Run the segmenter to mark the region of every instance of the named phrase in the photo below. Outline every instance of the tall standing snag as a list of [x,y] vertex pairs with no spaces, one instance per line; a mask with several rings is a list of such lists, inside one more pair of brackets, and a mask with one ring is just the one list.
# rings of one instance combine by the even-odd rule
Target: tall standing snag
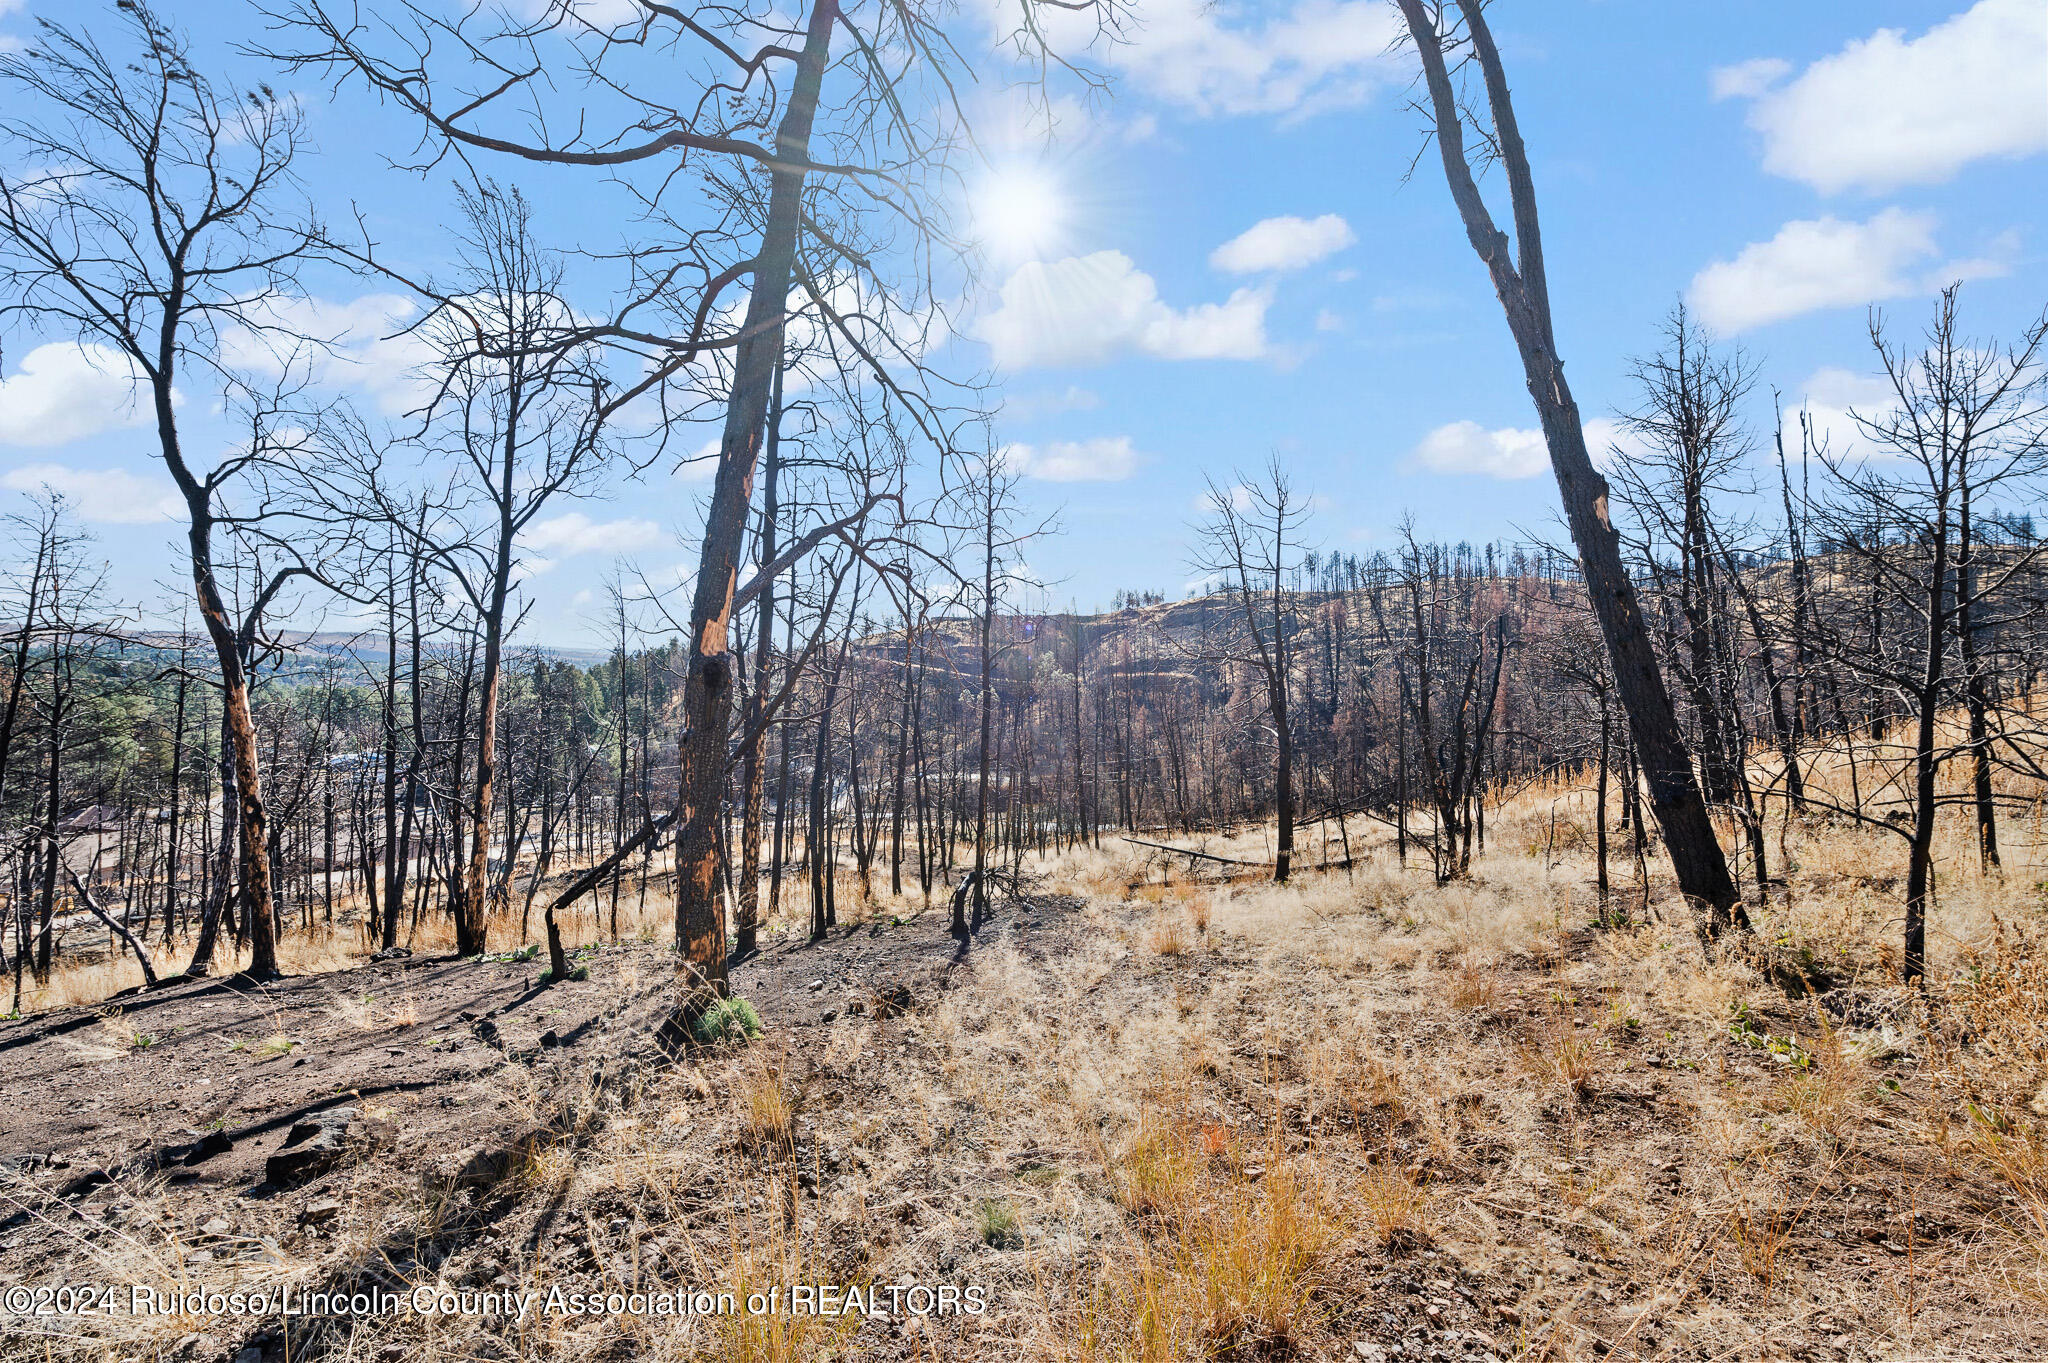
[[1396,0],[1421,59],[1436,136],[1448,184],[1475,251],[1487,266],[1523,362],[1591,600],[1612,660],[1615,680],[1681,891],[1706,910],[1698,929],[1709,944],[1731,929],[1747,929],[1747,918],[1714,830],[1628,574],[1608,507],[1609,486],[1590,461],[1581,419],[1556,350],[1533,181],[1502,64],[1478,0],[1455,0],[1473,56],[1481,69],[1493,123],[1491,144],[1508,176],[1516,245],[1498,228],[1479,190],[1464,144],[1464,118],[1445,54],[1446,31],[1439,28],[1441,9],[1423,0]]
[[[31,103],[56,116],[45,123],[10,114],[0,126],[10,162],[27,168],[0,177],[0,312],[64,334],[132,372],[151,404],[161,461],[182,503],[192,586],[219,668],[240,827],[239,886],[252,948],[251,975],[277,973],[269,818],[263,795],[246,659],[222,584],[217,532],[258,534],[250,510],[229,510],[227,497],[272,454],[262,420],[250,445],[208,470],[191,462],[178,425],[179,382],[220,363],[223,333],[234,332],[274,348],[282,338],[272,308],[318,235],[308,222],[280,222],[275,209],[302,141],[296,106],[268,92],[225,98],[190,64],[181,36],[138,0],[122,0],[130,51],[112,55],[91,37],[48,22],[26,51],[0,57],[0,83],[15,111]],[[293,566],[258,588],[260,602],[301,569]],[[290,536],[262,535],[263,540],[291,555]]]
[[1192,566],[1220,579],[1235,608],[1242,633],[1223,656],[1252,670],[1257,677],[1274,737],[1274,797],[1277,825],[1274,880],[1284,884],[1292,872],[1296,818],[1293,720],[1290,713],[1293,629],[1287,580],[1299,566],[1295,541],[1304,517],[1303,501],[1277,459],[1269,463],[1262,478],[1225,486],[1210,476],[1204,498],[1210,515],[1198,529],[1202,547]]
[[[276,54],[290,69],[321,69],[366,87],[422,124],[429,157],[500,155],[624,176],[641,165],[652,178],[630,187],[644,231],[625,251],[633,266],[631,298],[607,320],[593,321],[586,336],[632,356],[637,376],[606,403],[607,416],[644,396],[671,399],[723,408],[723,430],[691,595],[678,794],[676,944],[693,989],[723,993],[727,969],[720,834],[737,666],[729,632],[771,388],[795,294],[820,338],[949,454],[952,424],[923,390],[932,378],[923,358],[942,309],[927,307],[932,253],[958,249],[930,192],[960,145],[959,59],[937,24],[940,6],[911,2],[850,14],[834,0],[813,0],[800,21],[717,7],[690,9],[640,0],[593,15],[572,0],[550,0],[524,21],[495,6],[405,6],[382,26],[360,21],[356,7],[319,0],[282,0],[269,14],[279,32],[311,35],[310,47]],[[550,119],[557,73],[568,67],[588,76],[589,107]],[[860,250],[859,218],[870,213],[909,227],[913,242]],[[656,51],[674,59],[675,79],[641,82],[625,73]],[[681,323],[657,335],[641,321],[657,314]],[[677,187],[710,184],[709,222],[701,199]],[[821,94],[829,70],[839,95],[821,113]],[[742,279],[749,294],[738,327],[731,324]],[[1020,42],[1038,41],[1027,11]],[[885,281],[878,260],[905,271]],[[396,57],[370,50],[390,41]]]

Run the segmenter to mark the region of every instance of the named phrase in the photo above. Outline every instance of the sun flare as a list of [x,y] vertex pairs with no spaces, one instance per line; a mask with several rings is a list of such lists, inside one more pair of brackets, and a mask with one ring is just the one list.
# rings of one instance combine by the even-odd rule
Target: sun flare
[[1042,167],[1025,165],[996,168],[981,184],[972,197],[974,233],[984,255],[996,263],[1016,263],[1055,254],[1071,225],[1070,199],[1056,177]]

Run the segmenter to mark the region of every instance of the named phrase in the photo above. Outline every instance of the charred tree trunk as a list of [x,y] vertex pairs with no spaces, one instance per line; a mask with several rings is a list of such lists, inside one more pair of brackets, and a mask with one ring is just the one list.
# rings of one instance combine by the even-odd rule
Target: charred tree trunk
[[815,0],[788,103],[774,140],[779,153],[791,159],[771,171],[767,219],[754,267],[748,310],[735,360],[720,456],[704,531],[692,602],[690,651],[683,706],[684,731],[679,744],[679,827],[677,839],[676,944],[693,984],[723,995],[726,989],[727,941],[718,901],[718,823],[726,770],[726,732],[731,706],[733,660],[728,643],[731,607],[774,371],[784,348],[784,322],[802,213],[801,202],[813,123],[838,11],[836,0]]
[[1709,946],[1730,929],[1747,929],[1747,918],[1694,776],[1693,764],[1654,653],[1634,585],[1626,572],[1608,506],[1609,488],[1587,454],[1583,425],[1555,346],[1533,182],[1499,55],[1478,0],[1457,0],[1486,85],[1496,145],[1508,177],[1520,262],[1481,197],[1464,149],[1464,123],[1435,19],[1425,0],[1397,0],[1422,61],[1433,110],[1436,135],[1449,186],[1475,251],[1487,266],[1524,366],[1590,596],[1611,657],[1615,681],[1650,789],[1650,796],[1682,893],[1703,910],[1696,927]]

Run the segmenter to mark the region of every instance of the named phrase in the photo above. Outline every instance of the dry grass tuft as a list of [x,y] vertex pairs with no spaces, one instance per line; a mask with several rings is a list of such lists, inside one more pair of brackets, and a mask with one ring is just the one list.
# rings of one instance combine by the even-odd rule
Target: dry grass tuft
[[778,1060],[760,1059],[741,1068],[733,1081],[733,1096],[740,1115],[741,1142],[752,1149],[784,1149],[790,1144],[799,1100],[788,1083],[784,1066]]
[[1554,1001],[1546,1017],[1522,1048],[1523,1061],[1528,1070],[1543,1080],[1558,1087],[1573,1101],[1585,1100],[1594,1092],[1602,1058],[1600,1037],[1580,1025],[1568,1001]]
[[1178,915],[1159,918],[1146,933],[1146,946],[1154,953],[1165,956],[1179,956],[1188,952],[1192,944],[1187,927]]

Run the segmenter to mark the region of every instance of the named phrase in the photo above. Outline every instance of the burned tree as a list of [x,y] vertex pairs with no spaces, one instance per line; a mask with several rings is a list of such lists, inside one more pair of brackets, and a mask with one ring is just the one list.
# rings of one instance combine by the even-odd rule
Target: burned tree
[[1240,478],[1228,487],[1210,476],[1205,497],[1208,515],[1198,528],[1202,547],[1192,566],[1220,581],[1232,604],[1234,638],[1221,656],[1256,673],[1274,741],[1274,803],[1277,821],[1274,879],[1284,884],[1292,870],[1296,821],[1295,742],[1291,712],[1292,635],[1296,632],[1289,583],[1299,566],[1299,536],[1306,513],[1305,502],[1276,458],[1256,481]]
[[[1912,729],[1903,744],[1871,740],[1876,756],[1902,773],[1906,807],[1881,818],[1858,806],[1841,812],[1901,834],[1907,844],[1902,973],[1908,983],[1923,982],[1926,968],[1926,919],[1933,892],[1935,822],[1944,803],[1968,802],[1980,847],[1990,781],[1973,778],[1967,796],[1944,796],[1937,782],[1944,763],[1963,754],[1997,755],[1974,712],[1960,739],[1944,736],[1944,711],[1970,699],[1973,678],[1982,678],[1983,625],[2041,560],[2040,543],[2021,543],[1988,557],[1977,540],[1981,517],[2002,498],[2014,507],[2031,505],[2048,477],[2048,319],[2038,320],[2008,348],[1977,344],[1960,330],[1955,286],[1944,292],[1919,349],[1912,353],[1888,340],[1881,315],[1872,313],[1869,335],[1890,387],[1888,406],[1853,414],[1859,439],[1847,447],[1817,452],[1830,486],[1809,517],[1825,528],[1846,569],[1823,586],[1821,645],[1840,666],[1900,702]],[[1867,591],[1877,602],[1873,646],[1862,627],[1860,599]],[[2039,762],[2015,743],[2003,747],[2031,776],[2043,775]]]
[[[923,306],[932,254],[955,248],[933,194],[959,141],[958,59],[925,5],[884,7],[865,26],[833,0],[816,0],[800,21],[728,10],[690,13],[640,0],[615,24],[596,22],[567,0],[524,22],[482,8],[445,18],[418,7],[374,38],[344,7],[303,0],[275,12],[286,61],[356,83],[419,121],[432,159],[497,155],[624,176],[643,226],[631,249],[629,299],[587,336],[631,351],[644,369],[606,404],[612,413],[645,396],[718,410],[722,431],[691,592],[676,847],[676,942],[698,987],[721,992],[727,971],[727,938],[720,892],[721,822],[738,666],[731,623],[774,375],[783,356],[793,301],[886,399],[908,410],[926,440],[949,452],[953,426],[926,396],[923,344],[937,314]],[[693,86],[651,88],[627,70],[651,50],[714,74]],[[562,121],[548,117],[543,90],[563,69],[588,75],[589,104]],[[915,240],[881,250],[864,248],[856,224],[868,216],[907,226]],[[708,213],[694,189],[712,188]],[[744,309],[732,296],[745,280]],[[375,49],[390,37],[396,55]]]
[[[1589,594],[1612,660],[1614,678],[1681,891],[1704,910],[1697,928],[1709,945],[1729,930],[1747,927],[1747,919],[1694,774],[1692,756],[1678,724],[1609,511],[1609,488],[1591,461],[1579,412],[1566,381],[1555,341],[1533,177],[1512,104],[1505,70],[1479,0],[1455,0],[1464,33],[1447,24],[1444,7],[1426,0],[1396,0],[1422,63],[1428,112],[1450,190],[1474,250],[1486,265],[1520,354]],[[1491,121],[1477,132],[1507,174],[1515,240],[1499,229],[1482,195],[1466,148],[1467,114],[1457,83],[1464,57],[1477,64]]]
[[[251,974],[276,974],[276,923],[270,838],[246,663],[218,560],[226,533],[252,531],[249,512],[234,505],[235,494],[272,454],[272,428],[260,423],[252,442],[208,470],[193,462],[180,435],[178,385],[226,375],[221,345],[230,332],[288,352],[302,343],[280,331],[273,308],[318,238],[309,216],[288,200],[302,135],[296,106],[263,87],[244,96],[225,95],[191,64],[182,37],[141,0],[122,0],[123,50],[110,52],[89,35],[48,23],[25,50],[0,57],[0,81],[40,116],[11,116],[0,128],[20,168],[0,179],[0,281],[6,316],[93,347],[103,363],[131,371],[151,404],[159,457],[179,493],[193,591],[217,662],[238,801],[239,886],[252,944]],[[258,586],[258,601],[274,596],[276,581]]]

